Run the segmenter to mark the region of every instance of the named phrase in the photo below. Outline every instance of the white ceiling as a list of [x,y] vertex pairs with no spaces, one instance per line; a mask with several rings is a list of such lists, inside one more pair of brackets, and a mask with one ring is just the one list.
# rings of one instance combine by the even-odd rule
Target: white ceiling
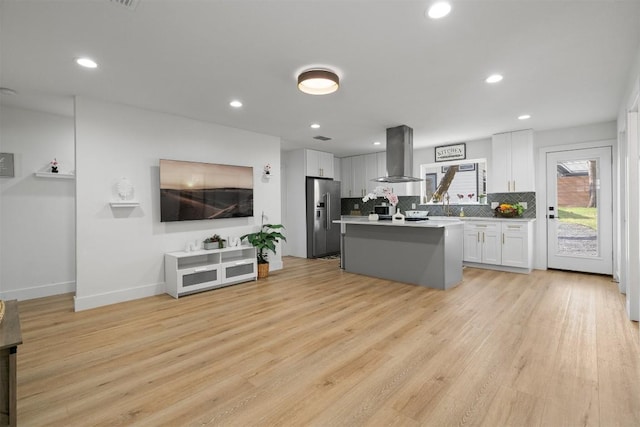
[[[138,0],[134,11],[108,0],[78,1],[64,0],[0,0],[0,86],[16,89],[17,96],[2,95],[2,104],[72,114],[72,95],[82,95],[282,137],[284,149],[303,146],[332,152],[341,156],[384,150],[371,144],[376,140],[384,142],[386,127],[404,124],[414,128],[414,146],[421,147],[485,138],[494,133],[530,127],[539,130],[615,120],[640,46],[640,1],[452,0],[453,12],[437,22],[424,17],[429,1],[391,0]],[[331,67],[341,75],[341,90],[328,96],[308,96],[296,90],[296,73],[311,66]],[[84,55],[93,57],[100,65],[96,70],[79,69],[72,59]],[[497,71],[506,77],[498,85],[487,85],[483,78]],[[245,106],[238,111],[229,107],[229,100],[241,99]],[[326,143],[311,139],[315,134],[334,138]],[[516,116],[526,113],[533,115],[529,121],[519,121]],[[318,131],[308,128],[313,121],[323,125]]]

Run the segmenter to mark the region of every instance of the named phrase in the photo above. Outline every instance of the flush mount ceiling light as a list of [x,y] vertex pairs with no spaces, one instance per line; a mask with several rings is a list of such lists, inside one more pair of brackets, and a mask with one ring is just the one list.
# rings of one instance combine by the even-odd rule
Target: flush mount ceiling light
[[339,86],[339,77],[332,71],[321,69],[312,69],[301,73],[298,77],[298,89],[305,93],[315,95],[324,95],[332,93],[338,90]]
[[375,146],[380,145],[381,145],[381,142],[380,141],[376,141],[372,143],[374,144],[372,145],[377,145]]
[[320,128],[320,124],[316,123],[314,123],[310,125],[310,128],[315,129],[316,129]]
[[0,94],[5,95],[16,95],[17,93],[17,91],[7,87],[0,87]]
[[439,19],[446,16],[450,13],[451,9],[450,3],[443,1],[438,1],[431,5],[427,11],[427,16],[433,19]]
[[238,100],[233,100],[228,104],[232,107],[235,108],[239,108],[243,106],[242,102]]
[[518,119],[521,120],[526,120],[531,118],[531,115],[527,114],[525,114],[518,116]]
[[490,83],[495,83],[499,82],[503,80],[503,76],[499,74],[493,74],[491,75],[485,79],[485,82]]
[[85,57],[75,58],[75,62],[79,65],[83,67],[93,69],[98,67],[97,63],[93,60],[91,58]]

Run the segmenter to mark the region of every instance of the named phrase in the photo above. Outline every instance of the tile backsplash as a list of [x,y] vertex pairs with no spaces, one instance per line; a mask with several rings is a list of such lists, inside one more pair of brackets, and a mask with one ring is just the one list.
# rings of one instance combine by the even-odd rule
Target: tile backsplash
[[[459,216],[461,208],[464,208],[465,216],[478,217],[495,217],[494,212],[491,208],[491,202],[508,203],[527,202],[527,208],[523,214],[524,218],[536,218],[536,201],[535,192],[523,192],[517,193],[513,193],[489,193],[487,196],[488,204],[484,205],[464,205],[451,204],[449,207],[449,216]],[[363,203],[361,198],[341,198],[341,211],[342,215],[367,215],[373,211],[373,206],[380,204],[386,199],[380,198]],[[445,208],[442,204],[434,205],[420,205],[420,196],[400,196],[398,206],[401,212],[408,210],[428,210],[430,216],[446,216]],[[412,209],[412,204],[415,204],[415,209]]]

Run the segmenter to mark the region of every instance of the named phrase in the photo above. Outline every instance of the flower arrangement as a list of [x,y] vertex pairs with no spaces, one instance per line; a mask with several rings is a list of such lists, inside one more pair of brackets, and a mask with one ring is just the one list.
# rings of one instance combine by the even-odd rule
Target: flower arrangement
[[495,210],[496,216],[501,217],[521,217],[524,210],[523,206],[518,203],[513,204],[503,203],[496,207]]
[[366,202],[370,200],[374,200],[378,197],[383,197],[387,199],[391,205],[395,207],[398,203],[398,196],[392,192],[392,188],[379,186],[374,189],[374,191],[364,196],[362,199],[363,202]]

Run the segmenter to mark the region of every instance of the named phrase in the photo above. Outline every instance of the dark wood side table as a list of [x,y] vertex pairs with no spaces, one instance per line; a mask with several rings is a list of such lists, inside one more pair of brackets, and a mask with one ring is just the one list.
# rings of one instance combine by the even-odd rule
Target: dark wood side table
[[0,326],[0,425],[17,426],[17,346],[22,344],[22,340],[18,309],[18,304],[16,300],[5,301],[5,313]]

